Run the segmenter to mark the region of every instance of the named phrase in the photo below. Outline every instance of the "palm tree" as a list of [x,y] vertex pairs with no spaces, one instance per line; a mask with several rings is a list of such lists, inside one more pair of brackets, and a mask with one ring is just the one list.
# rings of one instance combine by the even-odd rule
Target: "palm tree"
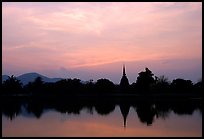
[[22,91],[22,83],[19,81],[21,80],[19,80],[13,75],[10,77],[5,81],[4,81],[2,85],[3,89],[4,92],[8,92],[12,94],[18,93]]

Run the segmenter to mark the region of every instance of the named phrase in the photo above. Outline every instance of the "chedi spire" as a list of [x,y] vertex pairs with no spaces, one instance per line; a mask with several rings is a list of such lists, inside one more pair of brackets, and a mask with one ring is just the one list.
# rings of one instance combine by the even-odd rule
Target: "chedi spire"
[[123,63],[123,76],[126,76],[125,69],[125,65]]
[[129,86],[129,82],[127,77],[126,74],[125,70],[125,66],[123,63],[123,75],[121,79],[120,84],[122,90],[127,90],[128,86]]

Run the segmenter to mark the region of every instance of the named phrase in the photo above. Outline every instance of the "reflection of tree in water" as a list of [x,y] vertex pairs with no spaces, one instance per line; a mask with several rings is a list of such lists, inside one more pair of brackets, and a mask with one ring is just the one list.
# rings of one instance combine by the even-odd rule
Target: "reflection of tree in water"
[[93,106],[87,105],[89,106],[86,106],[83,108],[87,110],[87,113],[92,114],[93,114],[94,108]]
[[202,114],[202,109],[198,109],[198,110],[200,113],[201,116]]
[[116,105],[112,104],[99,103],[95,105],[95,109],[98,114],[103,115],[107,115],[115,110],[115,106]]
[[157,118],[161,118],[165,120],[167,117],[168,119],[168,117],[170,113],[170,108],[171,106],[170,105],[172,104],[166,103],[157,102],[155,105],[156,109],[156,116]]
[[16,117],[21,113],[21,105],[22,103],[20,101],[16,100],[9,100],[5,102],[3,100],[2,107],[2,114],[3,114],[11,120],[12,120]]
[[29,105],[26,105],[27,112],[29,113],[33,113],[36,117],[36,118],[40,118],[43,112],[44,108],[43,104],[41,102],[31,101],[27,104]]
[[44,110],[49,109],[53,109],[60,113],[73,114],[80,114],[80,110],[86,109],[91,115],[95,110],[99,115],[106,116],[115,110],[115,105],[119,105],[121,113],[123,117],[123,121],[124,127],[126,127],[127,119],[129,111],[131,106],[134,108],[137,113],[138,117],[143,124],[152,125],[156,118],[161,118],[165,120],[169,115],[171,111],[179,115],[184,114],[193,115],[194,110],[198,109],[202,113],[202,105],[201,101],[195,101],[187,100],[183,101],[179,100],[176,101],[172,100],[158,101],[154,102],[148,101],[131,101],[128,99],[120,99],[120,101],[104,99],[90,99],[82,100],[74,98],[69,98],[57,99],[53,98],[49,100],[48,98],[38,99],[40,98],[34,99],[35,98],[29,99],[25,98],[25,100],[11,99],[2,99],[2,113],[11,120],[12,120],[21,113],[21,106],[25,106],[26,112],[34,114],[36,118],[40,118],[42,115]]
[[181,102],[183,103],[176,102],[172,105],[172,109],[174,113],[181,115],[185,114],[192,115],[195,109],[199,109],[200,107],[200,110],[202,110],[201,107],[201,105],[195,103],[197,102],[185,101]]
[[139,104],[136,109],[137,114],[139,118],[142,123],[146,123],[149,127],[150,124],[151,126],[154,120],[154,116],[155,117],[157,113],[157,109],[156,111],[155,105],[149,104],[145,104],[143,105]]
[[56,110],[62,113],[75,114],[80,114],[80,112],[83,108],[83,105],[76,103],[77,104],[64,103],[66,104],[61,103],[60,104],[56,104],[55,107]]

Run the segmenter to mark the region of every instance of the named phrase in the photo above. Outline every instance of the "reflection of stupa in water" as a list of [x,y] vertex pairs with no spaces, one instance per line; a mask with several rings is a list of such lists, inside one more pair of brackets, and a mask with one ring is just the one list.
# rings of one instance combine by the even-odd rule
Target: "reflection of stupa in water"
[[126,126],[126,120],[129,112],[130,106],[125,104],[120,104],[122,105],[119,105],[123,118],[124,122],[124,129]]
[[123,90],[128,88],[129,84],[129,82],[125,72],[125,67],[123,64],[123,75],[121,79],[120,84],[121,89],[123,89]]

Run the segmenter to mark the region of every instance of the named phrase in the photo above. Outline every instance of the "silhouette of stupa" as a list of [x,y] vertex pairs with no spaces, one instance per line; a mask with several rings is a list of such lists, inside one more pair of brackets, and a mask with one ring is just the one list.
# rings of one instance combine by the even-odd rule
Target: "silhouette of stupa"
[[123,65],[123,75],[120,82],[120,86],[122,90],[127,89],[129,85],[129,82],[125,72],[125,65]]

